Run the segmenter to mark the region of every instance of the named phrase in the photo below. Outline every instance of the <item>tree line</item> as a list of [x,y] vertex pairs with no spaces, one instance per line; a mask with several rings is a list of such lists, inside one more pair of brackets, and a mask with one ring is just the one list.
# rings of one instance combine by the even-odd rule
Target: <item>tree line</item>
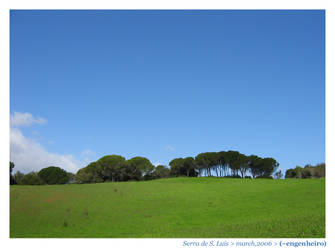
[[325,163],[321,163],[314,166],[313,166],[310,164],[305,165],[305,167],[304,168],[300,166],[296,166],[296,168],[286,170],[285,174],[285,178],[318,178],[325,177]]
[[200,153],[195,157],[177,158],[170,161],[171,173],[172,176],[208,176],[225,177],[248,178],[271,178],[274,171],[278,168],[279,164],[274,158],[264,158],[254,155],[247,156],[237,151],[233,151],[212,152]]
[[70,183],[74,181],[74,177],[75,175],[73,173],[67,172],[59,167],[52,166],[41,169],[38,173],[33,171],[27,174],[24,174],[19,171],[18,171],[13,175],[12,176],[12,171],[15,166],[13,162],[10,162],[10,185],[15,185],[13,184],[22,185],[44,185],[49,184],[47,185],[58,184],[63,184]]
[[190,177],[200,177],[207,176],[239,178],[273,178],[272,175],[276,178],[281,178],[281,171],[274,174],[279,164],[274,158],[262,158],[255,155],[247,156],[236,151],[222,151],[220,152],[211,152],[201,153],[194,157],[176,158],[169,162],[169,167],[162,165],[154,166],[147,158],[138,156],[127,160],[122,156],[118,155],[107,155],[102,157],[96,161],[89,163],[86,167],[79,169],[76,174],[70,173],[58,167],[52,166],[42,169],[38,172],[32,172],[25,174],[18,171],[12,176],[12,171],[14,167],[14,163],[10,162],[10,184],[29,185],[57,184],[74,183],[92,183],[130,181],[139,181],[181,176]]

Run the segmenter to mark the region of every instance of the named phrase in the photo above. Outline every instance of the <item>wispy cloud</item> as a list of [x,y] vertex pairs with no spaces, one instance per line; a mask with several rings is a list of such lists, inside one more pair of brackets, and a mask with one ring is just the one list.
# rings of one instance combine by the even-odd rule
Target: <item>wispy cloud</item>
[[170,145],[167,145],[165,148],[166,151],[171,151],[169,152],[175,151],[175,148]]
[[32,126],[30,125],[37,124],[44,124],[46,123],[46,119],[38,117],[36,119],[32,114],[28,113],[25,113],[15,112],[11,115],[10,119],[10,123],[11,127]]
[[87,156],[85,157],[92,156],[96,155],[97,154],[93,151],[89,149],[85,149],[87,150],[83,150],[81,153],[82,156]]

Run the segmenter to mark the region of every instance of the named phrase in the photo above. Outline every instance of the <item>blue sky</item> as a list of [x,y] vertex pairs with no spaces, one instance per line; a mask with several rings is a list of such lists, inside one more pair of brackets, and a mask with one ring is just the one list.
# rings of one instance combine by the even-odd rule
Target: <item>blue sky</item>
[[147,157],[154,163],[168,164],[173,158],[191,156],[210,151],[237,150],[247,155],[254,154],[264,157],[274,157],[279,163],[282,170],[309,163],[313,164],[325,161],[325,36],[324,11],[216,11],[11,11],[10,44],[10,109],[12,117],[11,134],[11,159],[16,165],[16,170],[37,170],[48,164],[57,164],[66,169],[73,171],[106,154],[120,154],[127,158],[139,155]]

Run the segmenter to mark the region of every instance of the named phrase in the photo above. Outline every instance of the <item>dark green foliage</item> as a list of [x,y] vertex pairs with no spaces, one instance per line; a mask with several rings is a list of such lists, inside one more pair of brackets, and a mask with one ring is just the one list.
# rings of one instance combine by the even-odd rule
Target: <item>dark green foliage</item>
[[165,166],[161,165],[157,165],[159,166],[156,166],[153,173],[153,177],[154,179],[167,178],[170,176],[170,169]]
[[121,168],[122,166],[125,162],[125,158],[121,156],[117,155],[108,155],[101,158],[97,161],[97,163],[100,169],[99,171],[104,181],[108,180],[109,181],[120,181],[121,179]]
[[229,165],[232,172],[232,175],[237,175],[240,168],[240,153],[237,151],[229,151],[226,153],[226,157]]
[[[134,180],[138,181],[142,179],[142,174],[141,170],[137,168],[136,164],[134,162],[126,161],[125,162],[121,164],[121,166],[119,174],[120,175],[118,179],[119,181],[123,181]],[[148,177],[147,175],[146,177]]]
[[109,155],[101,158],[98,161],[90,163],[89,165],[84,168],[80,169],[76,174],[75,179],[77,183],[93,183],[109,181],[115,182],[119,181],[140,180],[149,180],[154,178],[153,173],[154,167],[148,159],[143,157],[135,157],[131,159],[126,161],[124,157],[117,155]]
[[196,166],[199,172],[199,176],[202,176],[202,173],[205,172],[205,175],[210,176],[211,176],[211,168],[213,165],[213,164],[216,159],[216,157],[214,157],[214,154],[210,152],[205,152],[207,153],[201,153],[196,156],[195,159]]
[[248,162],[251,174],[254,179],[255,177],[261,175],[262,162],[262,158],[259,157],[255,155],[252,155],[247,158],[249,158],[249,162]]
[[303,168],[299,166],[295,166],[297,167],[293,169],[288,169],[285,174],[285,178],[318,178],[325,177],[325,164],[323,163],[319,164],[315,165],[317,166],[313,166],[309,164],[307,165]]
[[147,158],[137,156],[139,157],[134,157],[128,160],[127,163],[127,164],[132,172],[133,170],[135,174],[135,178],[138,180],[144,179],[147,180],[152,179],[152,175],[154,168],[154,167],[151,162]]
[[240,172],[242,178],[244,178],[244,176],[245,176],[249,169],[249,158],[245,155],[240,153],[238,157],[237,163],[238,163],[239,168],[238,168]]
[[195,161],[193,157],[187,157],[185,158],[184,159],[183,170],[186,171],[186,176],[190,177],[194,177],[197,176],[196,170],[195,172],[196,166]]
[[264,158],[262,162],[262,176],[265,176],[270,177],[275,170],[276,170],[279,165],[276,161],[275,159],[271,158]]
[[295,178],[296,174],[296,170],[294,169],[288,169],[285,174],[285,178]]
[[176,158],[169,162],[169,166],[171,167],[171,173],[170,171],[171,176],[175,177],[180,176],[186,176],[186,172],[184,170],[183,172],[184,164],[184,159],[182,158]]
[[271,158],[261,158],[257,156],[253,155],[252,155],[248,157],[248,164],[250,168],[251,173],[253,177],[253,178],[262,177],[270,177],[277,168],[278,168],[279,164],[275,159]]
[[228,158],[226,154],[228,154],[224,151],[222,151],[217,153],[218,155],[218,164],[220,167],[219,169],[220,173],[220,177],[228,175],[229,165]]
[[58,167],[52,166],[49,167],[41,169],[38,173],[38,175],[45,183],[50,185],[55,184],[64,184],[68,182],[69,178],[69,177],[66,171]]
[[172,160],[169,164],[171,168],[171,170],[170,175],[176,177],[181,176],[196,177],[198,174],[196,170],[196,165],[195,161],[193,157],[188,157],[186,158],[177,158]]
[[21,185],[44,185],[45,183],[36,172],[31,172],[23,176],[22,180],[21,181]]
[[96,162],[92,162],[87,166],[86,167],[79,170],[75,176],[75,182],[78,183],[99,183],[104,181],[103,177],[102,172],[101,166]]
[[10,173],[12,173],[12,171],[15,166],[16,165],[12,162],[9,162],[10,169]]
[[12,185],[17,184],[15,180],[12,175],[13,168],[15,167],[14,163],[12,162],[9,163],[10,169],[10,185]]
[[75,176],[75,182],[78,183],[99,183],[104,181],[103,175],[102,173],[102,169],[99,163],[97,162],[93,162],[86,166],[86,167],[79,170]]
[[13,177],[15,181],[18,185],[21,185],[22,184],[22,180],[24,176],[24,174],[19,171],[17,171],[14,175]]

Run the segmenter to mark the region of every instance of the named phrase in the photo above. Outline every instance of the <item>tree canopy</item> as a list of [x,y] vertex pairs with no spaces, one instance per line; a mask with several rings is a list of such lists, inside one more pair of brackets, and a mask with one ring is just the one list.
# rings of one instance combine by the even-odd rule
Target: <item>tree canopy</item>
[[44,183],[51,185],[52,184],[64,184],[68,182],[69,178],[69,177],[66,171],[58,167],[52,166],[49,167],[41,169],[38,173],[38,176],[42,179]]
[[285,174],[285,178],[316,178],[325,177],[325,163],[321,163],[314,166],[308,164],[303,168],[300,166],[296,166],[296,168],[286,170]]

